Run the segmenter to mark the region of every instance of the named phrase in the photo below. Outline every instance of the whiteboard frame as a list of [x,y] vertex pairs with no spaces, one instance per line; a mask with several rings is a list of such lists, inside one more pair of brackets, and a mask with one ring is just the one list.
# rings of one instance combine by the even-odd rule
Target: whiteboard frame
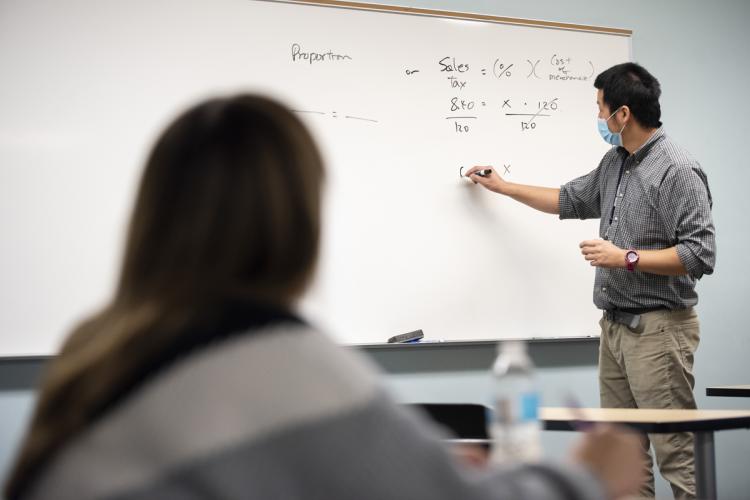
[[[590,336],[552,337],[515,338],[489,340],[485,339],[477,340],[454,340],[408,343],[343,343],[339,344],[342,348],[358,350],[363,352],[376,351],[421,350],[469,347],[483,347],[488,348],[501,342],[513,340],[521,340],[531,345],[550,344],[565,344],[580,343],[591,344],[600,342],[600,336]],[[21,355],[0,355],[0,362],[21,363],[42,363],[57,356],[57,353],[47,354]]]
[[517,340],[531,344],[554,343],[587,342],[600,342],[600,335],[591,335],[589,336],[551,337],[537,337],[527,338],[523,337],[513,338],[484,339],[472,340],[451,340],[429,341],[409,343],[356,343],[342,344],[346,347],[368,350],[373,349],[377,350],[382,349],[408,349],[425,348],[456,347],[483,346],[494,346],[500,342],[513,341]]
[[632,37],[632,30],[623,28],[617,28],[529,19],[463,12],[400,6],[338,0],[255,0],[264,2],[309,5],[346,9],[385,12],[400,14],[479,21],[503,24],[547,28],[615,35],[619,36]]

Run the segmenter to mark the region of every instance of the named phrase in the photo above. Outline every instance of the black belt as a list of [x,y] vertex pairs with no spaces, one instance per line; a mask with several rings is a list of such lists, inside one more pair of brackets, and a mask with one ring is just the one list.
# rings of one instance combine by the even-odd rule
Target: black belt
[[623,312],[629,314],[640,315],[659,310],[664,310],[668,308],[665,306],[655,306],[657,307],[637,308],[618,308],[605,310],[605,312],[615,312],[613,311]]
[[647,313],[660,310],[666,310],[667,308],[663,306],[657,306],[659,307],[643,308],[632,308],[612,309],[604,310],[604,316],[610,321],[625,325],[632,329],[637,328],[640,322],[640,316]]

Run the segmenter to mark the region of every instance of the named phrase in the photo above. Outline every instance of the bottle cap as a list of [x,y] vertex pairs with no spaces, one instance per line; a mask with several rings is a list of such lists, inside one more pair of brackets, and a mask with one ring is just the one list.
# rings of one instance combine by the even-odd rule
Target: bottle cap
[[501,353],[515,354],[516,353],[527,353],[527,345],[525,341],[521,340],[506,340],[498,342],[498,352]]

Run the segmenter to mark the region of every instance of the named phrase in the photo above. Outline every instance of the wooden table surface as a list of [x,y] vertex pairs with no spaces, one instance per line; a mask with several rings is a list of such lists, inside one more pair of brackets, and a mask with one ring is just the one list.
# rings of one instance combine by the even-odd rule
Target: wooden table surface
[[727,410],[639,409],[599,408],[586,408],[574,409],[568,408],[542,407],[540,411],[540,418],[548,430],[577,430],[577,424],[584,423],[609,423],[626,425],[647,432],[663,433],[668,432],[684,432],[709,431],[750,427],[750,410]]

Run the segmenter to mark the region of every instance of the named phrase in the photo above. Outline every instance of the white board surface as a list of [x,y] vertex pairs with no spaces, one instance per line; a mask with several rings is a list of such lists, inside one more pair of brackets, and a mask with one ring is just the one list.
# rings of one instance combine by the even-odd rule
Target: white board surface
[[432,340],[468,340],[596,335],[597,312],[592,304],[593,271],[579,254],[578,242],[598,236],[596,221],[563,222],[459,179],[460,166],[491,165],[511,181],[555,187],[594,168],[607,148],[597,133],[594,76],[611,65],[630,60],[629,36],[406,14],[243,0],[180,1],[12,0],[0,4],[0,276],[0,356],[52,355],[74,323],[109,299],[116,279],[125,229],[144,157],[157,134],[176,114],[199,99],[219,93],[265,92],[287,103],[308,124],[320,145],[328,166],[323,251],[315,284],[302,305],[306,315],[344,343],[378,343],[393,335],[420,328]]

